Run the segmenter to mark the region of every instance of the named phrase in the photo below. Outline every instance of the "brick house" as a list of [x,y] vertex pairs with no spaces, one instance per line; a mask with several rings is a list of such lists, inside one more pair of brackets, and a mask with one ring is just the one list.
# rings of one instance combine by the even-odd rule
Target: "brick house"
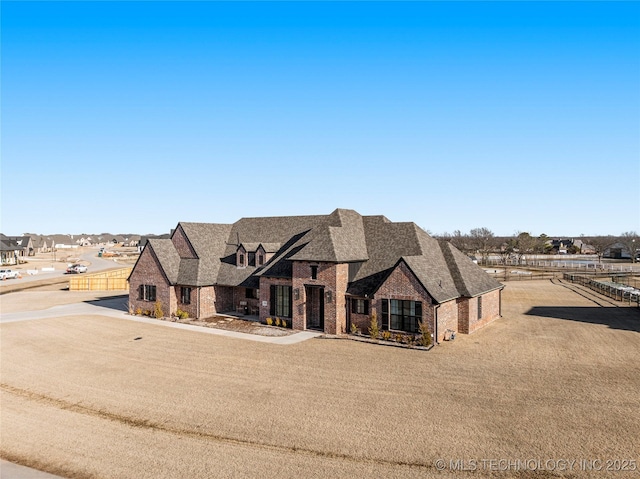
[[338,209],[328,215],[284,217],[243,218],[233,224],[179,223],[168,239],[149,239],[130,275],[129,302],[131,309],[153,310],[155,301],[159,301],[166,315],[180,309],[195,318],[206,317],[225,312],[240,312],[259,316],[261,320],[271,317],[285,318],[297,330],[313,329],[332,334],[348,332],[352,324],[366,331],[374,311],[382,330],[418,332],[418,321],[425,322],[438,341],[442,340],[446,330],[469,334],[500,316],[502,285],[490,277],[467,257],[448,242],[435,240],[413,223],[393,223],[383,216],[363,216],[352,210]]

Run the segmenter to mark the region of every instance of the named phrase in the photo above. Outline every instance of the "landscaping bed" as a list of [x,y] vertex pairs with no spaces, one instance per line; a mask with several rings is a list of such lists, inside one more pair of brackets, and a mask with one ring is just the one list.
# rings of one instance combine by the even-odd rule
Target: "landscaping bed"
[[256,321],[239,318],[231,316],[221,315],[218,315],[207,318],[196,319],[192,318],[160,318],[163,320],[193,325],[234,331],[265,336],[286,336],[295,332],[290,329],[266,325]]

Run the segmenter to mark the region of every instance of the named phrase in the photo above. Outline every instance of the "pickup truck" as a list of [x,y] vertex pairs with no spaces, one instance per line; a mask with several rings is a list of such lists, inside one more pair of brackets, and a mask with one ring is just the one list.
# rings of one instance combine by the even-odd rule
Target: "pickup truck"
[[17,279],[19,275],[20,274],[16,271],[12,271],[11,269],[0,269],[0,280],[11,279]]

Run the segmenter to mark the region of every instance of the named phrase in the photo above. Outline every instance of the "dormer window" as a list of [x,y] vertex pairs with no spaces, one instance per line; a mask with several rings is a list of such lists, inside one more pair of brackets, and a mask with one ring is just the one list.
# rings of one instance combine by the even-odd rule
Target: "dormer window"
[[240,245],[237,250],[236,253],[236,266],[239,268],[244,268],[247,266],[246,257],[247,259],[246,248],[242,245]]

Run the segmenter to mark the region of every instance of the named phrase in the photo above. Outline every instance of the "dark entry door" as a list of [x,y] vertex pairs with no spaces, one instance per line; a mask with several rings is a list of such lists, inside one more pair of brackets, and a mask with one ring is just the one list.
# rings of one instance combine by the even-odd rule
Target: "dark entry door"
[[324,330],[324,287],[309,286],[305,286],[306,290],[306,307],[307,329],[313,329]]

